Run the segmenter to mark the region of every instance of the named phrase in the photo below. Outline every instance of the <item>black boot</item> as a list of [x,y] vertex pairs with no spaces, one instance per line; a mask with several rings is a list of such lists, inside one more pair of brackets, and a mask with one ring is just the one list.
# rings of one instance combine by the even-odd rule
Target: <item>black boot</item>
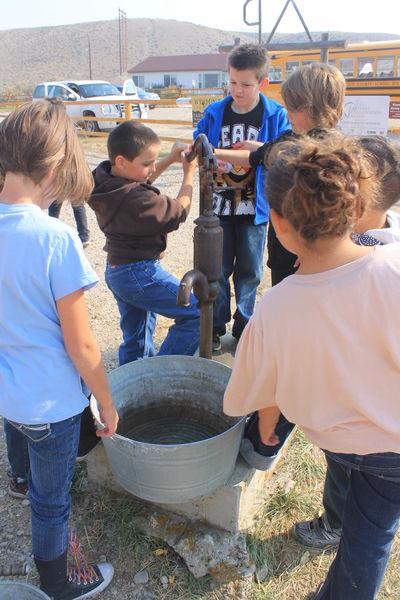
[[80,437],[77,455],[77,461],[84,460],[91,450],[100,442],[100,438],[96,434],[96,429],[93,416],[89,406],[84,409],[82,413],[81,418]]
[[112,565],[108,563],[90,564],[89,565],[81,550],[79,540],[76,536],[75,532],[70,532],[69,548],[71,552],[71,564],[67,569],[67,551],[62,555],[56,559],[51,561],[43,561],[35,558],[36,566],[40,576],[41,589],[54,600],[75,600],[95,596],[101,591],[105,589],[112,579],[114,572]]
[[35,562],[40,578],[40,584],[41,590],[51,597],[56,597],[61,593],[67,582],[67,549],[62,555],[55,559],[47,561],[41,560],[35,557]]

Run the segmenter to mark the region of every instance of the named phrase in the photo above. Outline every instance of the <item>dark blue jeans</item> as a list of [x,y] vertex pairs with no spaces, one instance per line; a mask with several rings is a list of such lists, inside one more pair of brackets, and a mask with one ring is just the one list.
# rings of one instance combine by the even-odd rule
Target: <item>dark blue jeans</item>
[[172,319],[176,322],[169,328],[168,333],[160,348],[158,355],[194,355],[198,348],[200,335],[200,314],[195,297],[191,294],[189,307],[183,307],[176,304],[179,280],[162,268],[159,260],[147,261],[118,265],[107,265],[105,275],[106,284],[112,292],[117,302],[120,314],[120,324],[124,340],[119,349],[119,361],[120,365],[142,358],[154,356],[153,333],[155,329],[157,313]]
[[328,458],[336,461],[350,470],[350,481],[343,512],[343,526],[341,539],[337,554],[332,564],[323,587],[317,595],[315,600],[373,600],[381,585],[389,558],[392,542],[398,528],[400,515],[400,453],[384,453],[361,456],[325,452]]
[[233,335],[239,338],[254,310],[257,289],[260,283],[263,272],[263,260],[266,237],[267,224],[254,225],[251,220],[233,220],[229,221],[221,220],[220,224],[223,230],[223,247],[222,276],[219,283],[219,290],[214,310],[213,331],[220,335],[226,334],[226,325],[231,319],[231,294],[229,278],[233,275],[233,282],[237,309],[234,316]]
[[28,447],[30,462],[29,485],[29,492],[31,512],[33,556],[42,560],[54,560],[66,551],[68,544],[68,523],[70,511],[70,487],[74,471],[79,439],[81,414],[57,423],[34,425],[26,425],[8,421],[9,425],[14,427],[25,437]]
[[19,478],[27,481],[28,479],[30,465],[29,462],[28,445],[25,436],[17,429],[8,422],[7,419],[4,419],[4,430],[6,442],[8,460],[10,467],[10,473],[12,478]]
[[[72,205],[72,207],[79,237],[82,243],[83,244],[89,240],[89,231],[87,221],[87,217],[85,208],[84,203],[80,205]],[[54,202],[50,206],[48,210],[49,216],[57,218],[59,217],[61,209],[61,205]]]
[[350,477],[351,471],[349,467],[332,459],[326,454],[327,468],[323,493],[323,504],[326,516],[331,527],[338,529],[342,528],[343,515],[345,503],[350,481]]

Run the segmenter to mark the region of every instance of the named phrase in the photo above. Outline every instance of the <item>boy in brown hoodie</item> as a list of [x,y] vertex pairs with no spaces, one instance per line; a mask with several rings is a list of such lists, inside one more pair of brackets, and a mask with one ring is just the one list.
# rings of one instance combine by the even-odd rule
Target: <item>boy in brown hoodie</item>
[[121,124],[112,131],[108,139],[109,160],[101,163],[94,171],[95,186],[88,204],[95,213],[100,228],[106,236],[107,261],[105,279],[118,304],[123,341],[119,349],[119,365],[154,355],[153,334],[158,313],[174,320],[157,355],[193,355],[198,348],[200,318],[196,300],[192,294],[189,307],[176,306],[176,300],[179,280],[161,267],[160,260],[164,255],[167,243],[167,234],[177,229],[187,219],[192,197],[195,162],[189,163],[182,157],[183,181],[176,199],[163,194],[151,184],[172,163],[178,161],[184,146],[175,142],[169,155],[157,161],[160,148],[160,140],[155,132],[139,123],[129,121]]

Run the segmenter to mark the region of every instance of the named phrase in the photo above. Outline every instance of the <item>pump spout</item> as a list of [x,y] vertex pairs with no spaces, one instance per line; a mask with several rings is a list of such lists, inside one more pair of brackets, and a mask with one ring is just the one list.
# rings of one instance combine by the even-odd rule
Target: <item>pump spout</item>
[[209,299],[209,284],[205,274],[197,269],[194,269],[187,272],[183,277],[178,288],[177,305],[184,306],[190,306],[190,293],[193,288],[193,293],[199,302],[201,304]]

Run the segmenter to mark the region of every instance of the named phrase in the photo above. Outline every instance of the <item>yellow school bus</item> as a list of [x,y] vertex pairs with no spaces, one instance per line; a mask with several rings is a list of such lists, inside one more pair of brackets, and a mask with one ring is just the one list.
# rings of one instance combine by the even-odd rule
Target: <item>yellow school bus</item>
[[[346,48],[334,49],[329,49],[328,62],[339,69],[346,78],[346,95],[377,95],[390,96],[389,123],[389,130],[396,133],[400,133],[400,40],[379,42],[369,42],[354,44],[349,44]],[[269,74],[269,86],[265,90],[266,95],[282,103],[281,90],[281,85],[295,69],[310,62],[320,61],[320,52],[316,50],[299,50],[291,51],[270,52],[271,63]]]

